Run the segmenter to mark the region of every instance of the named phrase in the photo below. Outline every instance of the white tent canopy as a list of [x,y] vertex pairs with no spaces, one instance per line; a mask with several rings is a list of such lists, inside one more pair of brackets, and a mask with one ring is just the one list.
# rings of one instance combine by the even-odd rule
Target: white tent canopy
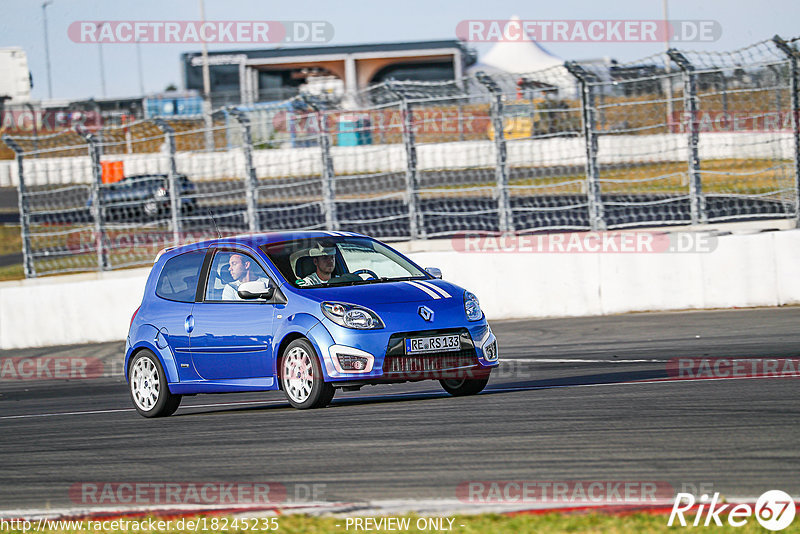
[[[551,53],[532,39],[528,34],[523,32],[523,38],[517,41],[499,41],[481,58],[480,63],[492,69],[509,73],[526,73],[563,65],[564,61]],[[513,16],[510,21],[519,21],[518,16]]]
[[[491,49],[466,71],[471,74],[481,71],[491,74],[522,74],[533,73],[550,69],[547,73],[543,73],[541,82],[556,86],[563,91],[570,93],[574,92],[575,80],[563,66],[565,61],[551,53],[538,43],[533,40],[526,32],[521,39],[513,41],[499,41],[493,45]],[[510,20],[515,21],[521,20],[514,15]]]

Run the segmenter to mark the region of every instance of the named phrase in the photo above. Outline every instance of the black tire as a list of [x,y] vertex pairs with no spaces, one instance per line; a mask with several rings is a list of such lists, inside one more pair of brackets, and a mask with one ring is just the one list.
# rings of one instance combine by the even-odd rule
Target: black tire
[[182,396],[171,394],[168,387],[166,376],[158,358],[149,350],[145,349],[137,353],[130,363],[128,379],[129,383],[129,392],[134,406],[140,415],[149,418],[170,416],[178,409]]
[[290,404],[297,409],[307,409],[320,408],[328,405],[332,401],[336,389],[329,383],[325,383],[319,358],[312,344],[307,339],[301,338],[291,342],[283,352],[278,370],[281,388]]
[[181,214],[185,216],[190,216],[194,214],[197,210],[195,200],[187,203],[182,204],[181,209]]
[[479,378],[470,378],[468,377],[456,379],[443,379],[439,381],[443,389],[452,396],[465,396],[478,394],[485,388],[489,380],[489,376],[488,373],[485,377]]

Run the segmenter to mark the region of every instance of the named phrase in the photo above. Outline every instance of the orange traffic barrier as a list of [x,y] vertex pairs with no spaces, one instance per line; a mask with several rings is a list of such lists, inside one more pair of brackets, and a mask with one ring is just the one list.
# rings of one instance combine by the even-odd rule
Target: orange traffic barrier
[[118,182],[124,178],[124,170],[123,161],[101,161],[102,175],[102,183],[107,184]]

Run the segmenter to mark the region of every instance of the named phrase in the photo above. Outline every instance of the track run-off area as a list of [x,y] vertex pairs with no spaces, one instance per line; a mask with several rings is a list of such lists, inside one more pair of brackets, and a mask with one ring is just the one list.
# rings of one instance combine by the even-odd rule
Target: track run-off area
[[103,361],[104,377],[78,380],[21,380],[6,376],[0,381],[0,456],[3,460],[0,511],[126,505],[132,503],[92,502],[99,494],[85,491],[103,484],[221,483],[240,484],[262,483],[282,490],[282,502],[353,502],[442,499],[468,504],[464,488],[475,482],[625,481],[670,487],[676,492],[718,492],[728,498],[754,498],[773,488],[800,495],[800,382],[797,378],[753,377],[676,380],[670,368],[676,358],[719,358],[796,359],[800,354],[800,308],[784,308],[632,314],[590,318],[503,321],[491,322],[499,341],[502,364],[483,393],[474,397],[450,398],[435,381],[365,388],[357,392],[338,392],[329,408],[305,411],[292,410],[280,392],[186,397],[174,417],[152,420],[141,418],[133,409],[122,373],[123,343],[3,351],[0,358],[86,357]]

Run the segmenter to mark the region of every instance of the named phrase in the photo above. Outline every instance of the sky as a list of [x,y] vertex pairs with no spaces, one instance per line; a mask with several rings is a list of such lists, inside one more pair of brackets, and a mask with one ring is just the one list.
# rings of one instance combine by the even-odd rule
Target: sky
[[[456,25],[465,20],[508,19],[515,15],[524,20],[662,20],[663,0],[615,0],[611,2],[565,0],[553,1],[509,0],[406,0],[402,2],[330,0],[271,1],[267,0],[204,0],[207,21],[324,21],[334,30],[330,45],[412,41],[456,38]],[[47,8],[53,99],[102,98],[99,48],[97,44],[72,42],[68,34],[69,25],[77,21],[155,21],[200,20],[199,0],[53,0]],[[800,3],[796,0],[668,0],[669,20],[714,20],[721,26],[722,35],[715,42],[687,43],[687,49],[724,51],[743,47],[779,34],[784,37],[800,37]],[[42,0],[0,0],[3,16],[0,26],[0,47],[20,47],[25,50],[34,82],[32,97],[36,100],[48,98],[42,10]],[[142,81],[146,93],[161,92],[169,83],[181,87],[180,53],[200,50],[198,43],[162,44],[139,44],[143,68]],[[140,81],[135,43],[103,44],[102,51],[107,98],[139,95]],[[610,43],[554,42],[542,44],[559,58],[576,60],[609,57],[622,61],[631,61],[663,50],[663,43],[621,42]],[[239,48],[269,48],[277,45],[245,45],[211,44],[210,51]],[[492,45],[481,44],[474,47],[481,55]]]

